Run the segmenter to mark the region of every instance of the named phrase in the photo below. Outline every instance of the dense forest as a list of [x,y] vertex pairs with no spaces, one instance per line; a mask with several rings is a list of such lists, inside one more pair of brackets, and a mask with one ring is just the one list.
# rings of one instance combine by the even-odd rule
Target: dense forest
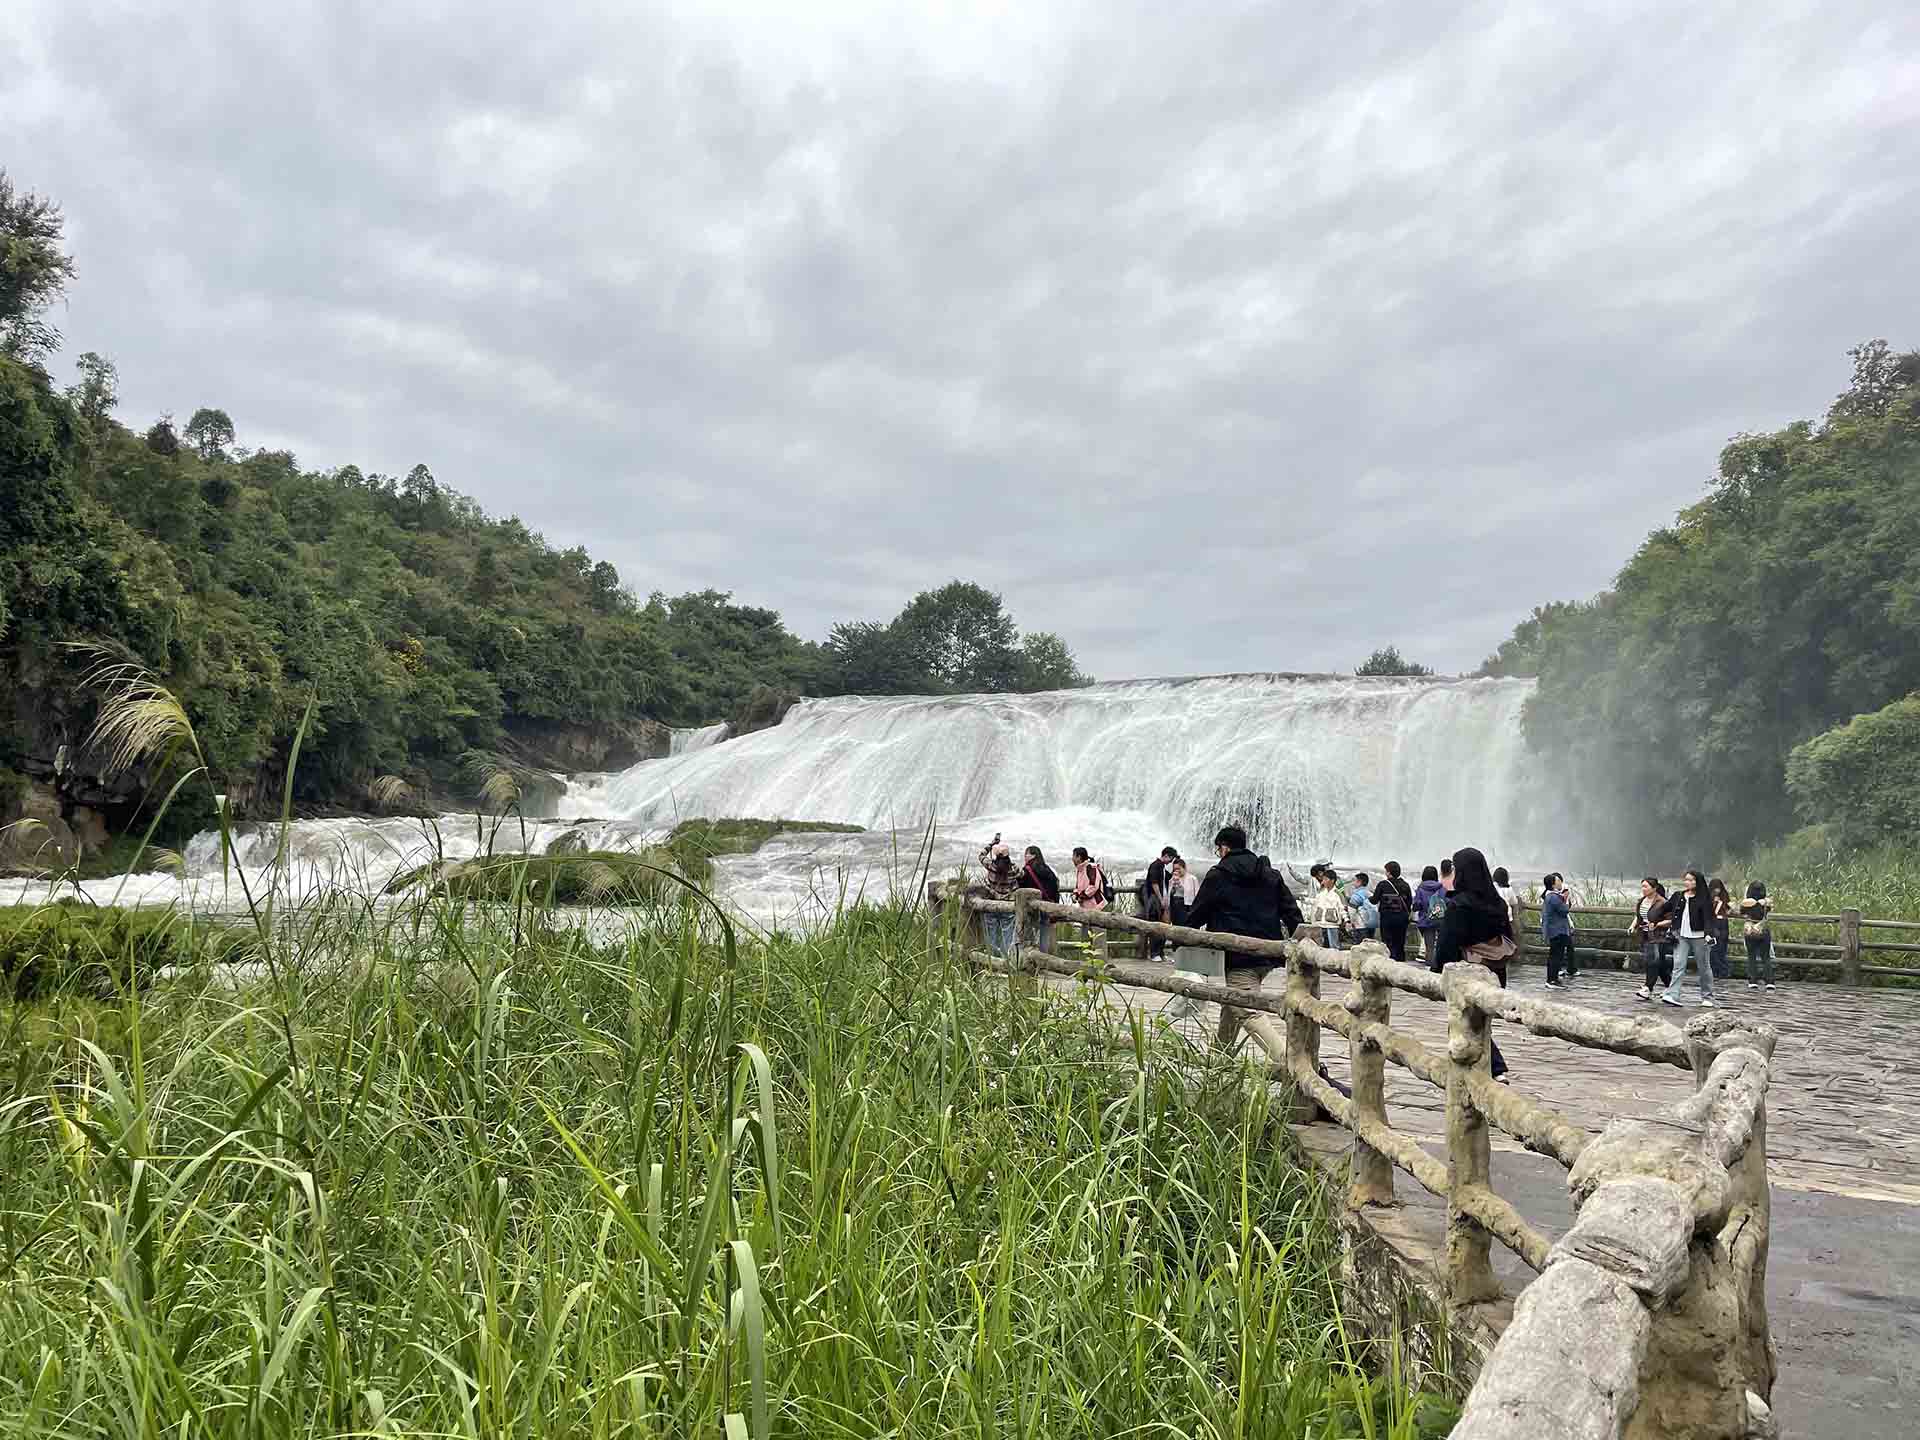
[[306,804],[368,805],[376,779],[399,776],[418,804],[470,794],[475,771],[499,760],[558,768],[604,768],[665,751],[667,726],[774,717],[797,694],[1030,690],[1088,683],[1057,635],[1019,632],[996,594],[961,580],[914,597],[892,621],[842,624],[823,645],[796,638],[773,610],[741,604],[723,590],[639,597],[612,565],[580,548],[556,548],[516,517],[495,518],[419,464],[403,475],[303,468],[290,453],[239,446],[234,421],[215,406],[132,429],[116,417],[118,379],[112,362],[91,351],[78,357],[76,383],[59,390],[45,368],[61,342],[46,316],[73,275],[55,205],[15,189],[0,171],[0,675],[12,698],[0,712],[0,823],[31,777],[95,808],[129,811],[152,775],[130,787],[86,770],[93,699],[82,682],[99,652],[121,654],[147,665],[185,704],[212,764],[241,811],[270,808],[296,728],[311,705],[295,793]]
[[1617,839],[1616,861],[1637,871],[1643,864],[1707,863],[1805,824],[1824,825],[1838,844],[1913,837],[1920,814],[1912,798],[1920,753],[1920,619],[1920,352],[1899,353],[1877,340],[1852,350],[1853,378],[1819,423],[1799,421],[1773,433],[1738,436],[1725,447],[1709,494],[1648,537],[1607,591],[1585,602],[1540,607],[1487,661],[1483,673],[1539,677],[1525,716],[1529,743],[1542,757],[1535,797],[1576,833]]

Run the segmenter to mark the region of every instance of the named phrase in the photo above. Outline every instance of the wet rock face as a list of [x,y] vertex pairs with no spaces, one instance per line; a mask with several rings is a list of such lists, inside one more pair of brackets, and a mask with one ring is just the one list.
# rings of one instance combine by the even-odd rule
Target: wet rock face
[[736,738],[777,726],[792,707],[804,698],[796,691],[778,689],[759,684],[751,690],[739,710],[730,720],[727,738]]
[[[11,805],[0,814],[0,869],[55,869],[76,863],[82,854],[83,840],[63,815],[61,800],[51,784],[31,780]],[[94,844],[105,844],[104,825]]]
[[557,722],[538,722],[515,719],[508,726],[516,750],[532,763],[564,774],[623,770],[642,760],[666,757],[671,747],[671,729],[651,719],[640,719],[622,726],[594,727]]

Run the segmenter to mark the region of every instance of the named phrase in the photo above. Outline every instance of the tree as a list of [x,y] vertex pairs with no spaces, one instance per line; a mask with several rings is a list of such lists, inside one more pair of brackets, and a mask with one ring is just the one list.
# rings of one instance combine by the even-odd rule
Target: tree
[[609,562],[603,560],[594,564],[586,577],[589,587],[589,602],[597,612],[604,614],[614,614],[627,607],[629,602],[621,588],[620,578],[617,568]]
[[62,212],[54,202],[29,192],[18,192],[4,170],[0,170],[0,354],[38,366],[59,346],[60,333],[41,317],[63,294],[67,281],[74,275],[73,261],[61,250],[64,222]]
[[118,401],[117,386],[117,370],[113,363],[95,352],[88,351],[79,356],[75,365],[80,379],[66,391],[66,395],[77,411],[89,424],[97,425],[108,417]]
[[1853,418],[1885,416],[1903,391],[1920,384],[1920,350],[1897,355],[1884,339],[1875,339],[1850,349],[1848,354],[1854,363],[1852,379],[1848,389],[1835,399],[1827,414],[1829,422]]
[[824,646],[829,666],[829,688],[838,693],[862,695],[929,693],[942,688],[914,653],[904,633],[895,626],[873,622],[851,622],[834,625]]
[[918,593],[892,622],[915,665],[945,688],[960,691],[995,691],[1011,689],[1017,681],[1017,629],[1012,618],[1005,613],[1001,597],[979,585],[955,579],[937,590]]
[[1517,625],[1512,635],[1501,644],[1496,653],[1485,660],[1476,674],[1481,677],[1536,677],[1540,672],[1545,648],[1561,622],[1579,608],[1569,602],[1551,602],[1535,608],[1531,616]]
[[180,448],[179,439],[174,429],[171,415],[162,415],[147,431],[144,438],[148,448],[155,453],[170,457],[177,454]]
[[501,580],[499,563],[494,548],[483,544],[475,556],[468,591],[469,599],[475,604],[484,606],[492,603],[499,591]]
[[1393,676],[1430,677],[1435,673],[1431,668],[1416,662],[1403,658],[1395,646],[1389,645],[1375,650],[1355,671],[1356,676],[1369,677]]
[[203,407],[194,412],[183,433],[185,439],[203,461],[211,461],[223,457],[225,448],[233,442],[236,430],[225,410]]
[[1020,649],[1020,690],[1026,692],[1084,687],[1093,683],[1091,678],[1080,670],[1071,650],[1062,638],[1051,632],[1028,632],[1022,639]]

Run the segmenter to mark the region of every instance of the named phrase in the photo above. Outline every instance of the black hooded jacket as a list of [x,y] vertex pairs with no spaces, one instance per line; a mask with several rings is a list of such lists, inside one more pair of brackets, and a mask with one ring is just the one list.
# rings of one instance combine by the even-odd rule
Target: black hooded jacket
[[[1204,875],[1195,899],[1188,909],[1185,923],[1192,927],[1267,939],[1287,939],[1302,922],[1300,907],[1282,876],[1272,867],[1268,859],[1243,849],[1230,852]],[[1263,965],[1256,957],[1227,954],[1226,965],[1235,968]]]

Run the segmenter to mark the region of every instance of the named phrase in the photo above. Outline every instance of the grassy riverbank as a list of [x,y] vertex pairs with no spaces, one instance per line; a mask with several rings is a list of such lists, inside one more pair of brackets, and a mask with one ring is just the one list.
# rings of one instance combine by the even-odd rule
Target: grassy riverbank
[[70,998],[0,1011],[0,1432],[68,1436],[548,1435],[1029,1436],[1418,1436],[1443,1434],[1450,1412],[1354,1368],[1333,1301],[1331,1230],[1316,1187],[1291,1164],[1274,1119],[1222,1069],[1174,1062],[1089,1025],[1068,1000],[1023,1004],[928,955],[920,922],[899,912],[855,910],[821,933],[739,946],[681,905],[631,913],[619,944],[548,928],[516,947],[512,926],[438,904],[331,914],[238,988],[205,968],[108,1005]]

